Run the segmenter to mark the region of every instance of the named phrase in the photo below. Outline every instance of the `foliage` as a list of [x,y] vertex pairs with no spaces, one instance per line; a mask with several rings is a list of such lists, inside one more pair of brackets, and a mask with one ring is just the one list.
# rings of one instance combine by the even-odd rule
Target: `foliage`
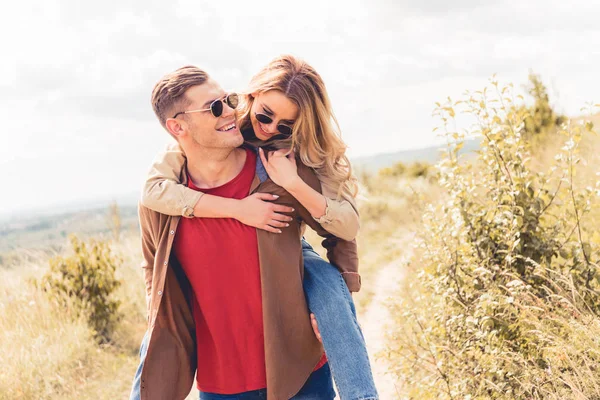
[[[531,146],[526,145],[526,128],[531,112],[517,104],[510,87],[500,87],[493,80],[492,88],[466,95],[465,99],[437,106],[436,113],[441,119],[449,144],[446,158],[439,164],[440,182],[448,192],[445,201],[427,207],[420,236],[418,279],[409,282],[406,293],[395,306],[397,329],[391,340],[388,356],[403,387],[415,398],[486,398],[503,399],[526,398],[600,398],[600,377],[597,366],[600,362],[600,282],[598,268],[600,237],[587,217],[597,201],[600,185],[576,181],[576,165],[581,162],[578,145],[586,131],[584,125],[565,122],[558,131],[565,142],[548,171],[536,171],[532,166]],[[466,135],[479,135],[483,138],[476,162],[464,163],[458,154]],[[476,122],[472,128],[459,132],[453,129],[457,111]]]
[[555,132],[566,120],[565,116],[557,115],[551,106],[549,96],[546,87],[539,76],[531,72],[529,75],[529,84],[527,88],[534,101],[533,106],[529,107],[525,106],[521,106],[521,111],[526,113],[521,130],[521,135],[527,140],[536,143],[545,138],[550,134]]
[[116,324],[120,319],[119,309],[120,301],[114,299],[114,293],[121,283],[115,276],[116,269],[121,263],[121,259],[113,254],[108,242],[90,240],[87,244],[73,235],[70,238],[73,254],[69,256],[58,256],[51,259],[49,263],[49,271],[43,276],[39,285],[53,297],[66,306],[70,304],[87,317],[88,323],[93,330],[96,338],[101,342],[109,341]]
[[398,178],[402,177],[411,178],[429,178],[435,175],[433,169],[431,165],[425,162],[421,162],[417,161],[407,165],[401,162],[399,162],[390,167],[384,168],[379,171],[379,175],[382,177],[391,177]]

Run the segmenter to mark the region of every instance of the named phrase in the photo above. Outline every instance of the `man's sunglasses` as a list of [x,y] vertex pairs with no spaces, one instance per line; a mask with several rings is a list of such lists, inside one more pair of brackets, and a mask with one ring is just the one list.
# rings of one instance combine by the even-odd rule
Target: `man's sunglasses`
[[[266,124],[270,124],[274,121],[273,120],[272,118],[265,114],[259,113],[255,113],[256,119],[261,123]],[[278,124],[277,126],[277,130],[282,134],[288,136],[292,134],[292,127],[289,126],[284,124]]]
[[210,105],[210,107],[205,109],[201,109],[179,112],[172,117],[175,118],[181,114],[186,114],[199,112],[210,111],[213,116],[218,118],[222,115],[224,107],[223,104],[227,104],[230,108],[234,109],[238,106],[239,100],[239,96],[235,93],[230,93],[223,98],[214,100]]

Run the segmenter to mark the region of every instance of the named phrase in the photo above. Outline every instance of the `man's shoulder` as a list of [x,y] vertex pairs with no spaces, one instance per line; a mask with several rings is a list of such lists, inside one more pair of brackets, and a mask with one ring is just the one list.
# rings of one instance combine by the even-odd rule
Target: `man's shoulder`
[[316,172],[314,169],[305,165],[299,160],[297,160],[297,168],[298,176],[306,183],[314,189],[320,192],[321,190],[321,186],[320,181]]

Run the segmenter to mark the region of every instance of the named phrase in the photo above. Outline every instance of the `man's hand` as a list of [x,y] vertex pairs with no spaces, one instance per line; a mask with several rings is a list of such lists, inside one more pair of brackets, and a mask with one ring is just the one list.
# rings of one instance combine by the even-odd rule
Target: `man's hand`
[[316,337],[322,344],[322,338],[318,328],[318,324],[315,316],[312,312],[310,315],[312,327]]
[[270,201],[276,200],[278,196],[267,193],[255,193],[239,201],[235,218],[246,225],[261,229],[274,233],[281,233],[281,229],[289,226],[289,221],[292,221],[292,218],[282,213],[290,213],[295,210],[291,207],[270,203]]

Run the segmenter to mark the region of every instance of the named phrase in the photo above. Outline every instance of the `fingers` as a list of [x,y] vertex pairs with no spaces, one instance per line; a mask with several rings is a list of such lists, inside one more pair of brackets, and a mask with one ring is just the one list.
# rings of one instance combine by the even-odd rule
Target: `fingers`
[[273,207],[273,211],[281,213],[282,212],[289,213],[294,212],[294,208],[282,205],[274,204]]
[[282,228],[289,227],[289,223],[285,222],[281,222],[277,220],[273,219],[269,222],[269,224],[270,226],[278,228]]
[[272,227],[273,226],[268,225],[264,225],[261,229],[262,229],[269,232],[279,234],[283,232],[280,229]]
[[310,316],[311,320],[311,324],[313,328],[313,330],[318,340],[322,343],[322,338],[318,328],[318,324],[315,316],[311,312]]
[[259,148],[259,155],[263,164],[263,165],[266,169],[268,166],[268,162],[264,154],[264,152],[262,148]]
[[284,214],[274,213],[273,214],[271,218],[274,220],[282,222],[290,222],[294,219]]
[[278,195],[267,193],[256,193],[252,195],[256,197],[259,199],[266,201],[272,201],[278,199],[279,197]]
[[296,166],[296,159],[295,154],[296,153],[292,152],[288,155],[288,158],[293,165]]

